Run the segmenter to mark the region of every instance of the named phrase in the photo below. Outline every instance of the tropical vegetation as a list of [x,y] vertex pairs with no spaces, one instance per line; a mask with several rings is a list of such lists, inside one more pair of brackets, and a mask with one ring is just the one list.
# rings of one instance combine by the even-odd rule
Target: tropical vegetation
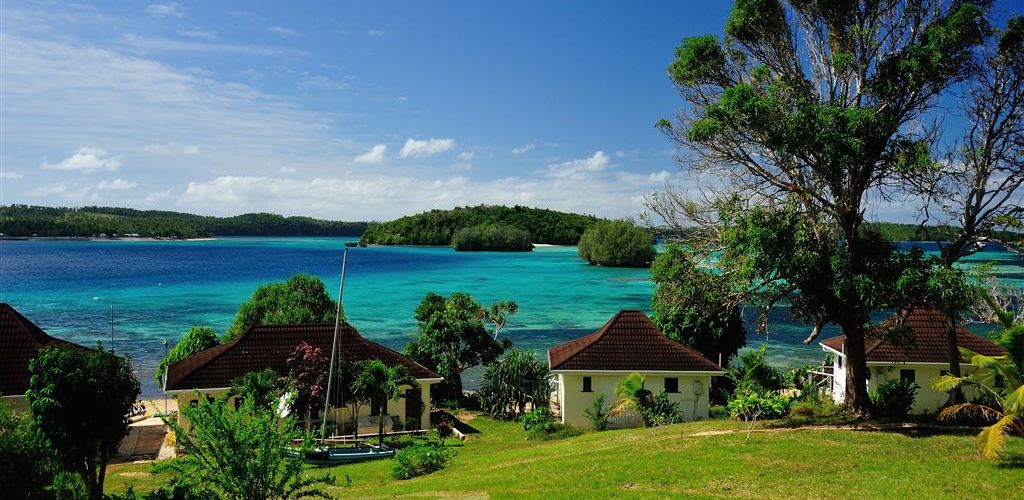
[[171,364],[192,355],[202,351],[219,345],[219,339],[215,331],[211,328],[207,326],[194,326],[188,329],[183,337],[182,337],[159,363],[154,374],[154,378],[158,384],[162,387],[164,382],[163,378],[167,368]]
[[[236,337],[252,326],[267,325],[315,323],[334,323],[339,307],[336,301],[331,297],[322,281],[314,276],[302,273],[291,276],[287,281],[271,283],[259,286],[253,293],[249,299],[240,305],[234,321],[225,334],[224,341],[228,341]],[[344,311],[341,310],[341,320],[344,320]]]
[[78,475],[90,499],[98,499],[102,497],[107,465],[121,441],[128,433],[129,416],[136,407],[140,386],[129,359],[119,357],[98,345],[94,350],[75,346],[61,346],[42,348],[29,365],[31,377],[26,395],[33,423],[54,452],[62,471]]
[[384,444],[384,416],[388,414],[387,407],[388,401],[397,400],[404,395],[403,386],[409,386],[417,390],[419,386],[414,377],[409,375],[404,365],[397,365],[389,366],[378,360],[374,359],[360,363],[357,374],[352,383],[354,387],[353,392],[369,396],[370,401],[377,406],[373,410],[378,416],[378,443]]
[[492,224],[515,228],[528,233],[530,243],[576,245],[585,229],[600,219],[591,216],[520,206],[511,207],[481,205],[472,207],[459,207],[449,210],[432,210],[387,222],[369,223],[360,241],[370,244],[393,245],[424,245],[447,246],[453,244],[453,237],[460,229]]
[[656,256],[652,236],[648,230],[636,226],[628,221],[600,221],[589,226],[579,239],[578,254],[580,258],[593,265],[612,267],[648,267]]
[[491,223],[462,228],[453,233],[451,247],[457,251],[531,251],[533,247],[530,234],[524,230],[507,224]]
[[447,297],[431,292],[426,295],[415,311],[418,329],[404,350],[410,358],[442,375],[445,381],[431,386],[432,399],[440,404],[446,401],[460,401],[462,397],[462,372],[473,366],[490,364],[505,351],[507,345],[497,341],[484,325],[485,309],[470,295],[458,292]]
[[287,217],[266,213],[245,214],[231,217],[202,216],[178,212],[108,207],[48,207],[24,205],[0,206],[0,234],[13,237],[84,237],[137,235],[143,237],[178,239],[217,236],[360,236],[367,226],[366,222],[327,221],[306,217]]
[[538,360],[534,353],[510,348],[503,356],[486,367],[483,376],[479,392],[483,410],[493,417],[499,419],[516,420],[525,414],[528,405],[536,410],[548,407],[552,375],[547,364]]

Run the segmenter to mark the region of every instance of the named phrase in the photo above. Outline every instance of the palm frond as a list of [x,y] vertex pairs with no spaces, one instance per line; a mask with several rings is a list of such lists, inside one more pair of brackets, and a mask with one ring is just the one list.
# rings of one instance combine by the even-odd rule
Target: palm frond
[[931,387],[937,391],[947,392],[957,388],[969,381],[969,377],[958,377],[951,375],[943,375],[932,380]]
[[1008,392],[1002,403],[1004,411],[1008,414],[1013,415],[1024,420],[1024,385],[1021,385]]
[[1015,423],[1015,417],[1011,415],[1005,415],[999,421],[980,432],[976,439],[976,444],[981,455],[988,459],[996,458],[1002,453],[1005,447],[1005,443],[1008,432]]
[[937,419],[944,422],[955,421],[961,418],[966,418],[970,419],[977,418],[981,420],[990,422],[998,419],[1004,416],[1003,413],[986,405],[974,403],[963,403],[949,406],[941,410],[937,416]]

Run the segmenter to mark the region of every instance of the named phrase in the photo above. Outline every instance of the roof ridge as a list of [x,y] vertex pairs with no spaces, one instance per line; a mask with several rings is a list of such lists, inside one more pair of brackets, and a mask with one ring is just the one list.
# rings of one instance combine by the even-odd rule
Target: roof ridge
[[559,366],[564,365],[585,351],[604,336],[610,330],[610,326],[625,312],[628,311],[623,309],[618,311],[615,315],[604,323],[599,329],[592,333],[578,339],[571,340],[560,345],[566,345],[576,340],[580,340],[590,338],[586,341],[573,353],[559,363]]

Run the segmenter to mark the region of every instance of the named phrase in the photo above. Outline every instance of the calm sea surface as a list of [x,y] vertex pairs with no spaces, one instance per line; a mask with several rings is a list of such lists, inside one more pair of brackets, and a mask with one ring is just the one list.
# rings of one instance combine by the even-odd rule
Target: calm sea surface
[[[132,356],[146,396],[159,393],[151,374],[164,353],[163,341],[176,342],[190,325],[206,324],[223,333],[231,322],[237,308],[259,284],[283,279],[300,271],[320,276],[336,295],[344,238],[262,238],[220,238],[211,241],[141,242],[70,242],[0,241],[0,301],[7,302],[52,335],[85,345],[110,342],[110,306],[114,307],[114,348]],[[414,309],[425,293],[467,291],[483,303],[514,298],[521,307],[503,333],[518,345],[543,354],[548,347],[595,330],[621,308],[648,310],[652,287],[647,270],[591,267],[577,259],[575,247],[541,247],[530,253],[457,253],[447,248],[372,247],[351,249],[343,302],[350,322],[366,337],[399,350],[415,330]],[[821,349],[801,344],[809,328],[786,318],[785,310],[778,311],[774,334],[768,339],[771,362],[793,366],[821,359]],[[994,262],[1001,279],[1024,284],[1024,265],[1018,257],[992,249],[972,256],[969,262]],[[759,345],[765,338],[751,336],[749,344]]]

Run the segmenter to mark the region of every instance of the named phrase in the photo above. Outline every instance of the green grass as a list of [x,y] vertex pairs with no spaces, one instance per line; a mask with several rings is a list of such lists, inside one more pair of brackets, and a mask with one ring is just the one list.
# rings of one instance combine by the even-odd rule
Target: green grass
[[[953,497],[1006,498],[1020,488],[1024,464],[987,461],[975,455],[972,435],[909,435],[897,433],[838,430],[786,430],[754,434],[749,444],[744,444],[744,433],[692,436],[705,431],[742,430],[743,424],[725,421],[696,422],[649,429],[607,431],[554,441],[527,441],[520,425],[477,417],[470,423],[482,432],[454,445],[459,452],[452,465],[440,472],[401,482],[390,477],[390,462],[385,460],[321,469],[337,476],[339,485],[330,490],[338,497],[439,497],[546,498],[679,496],[705,498],[859,497],[876,498],[930,498]],[[169,478],[148,475],[148,464],[113,465],[108,472],[108,491],[119,491],[133,483],[137,491],[147,491],[164,483]],[[1024,455],[1024,439],[1011,438],[1008,451]]]

